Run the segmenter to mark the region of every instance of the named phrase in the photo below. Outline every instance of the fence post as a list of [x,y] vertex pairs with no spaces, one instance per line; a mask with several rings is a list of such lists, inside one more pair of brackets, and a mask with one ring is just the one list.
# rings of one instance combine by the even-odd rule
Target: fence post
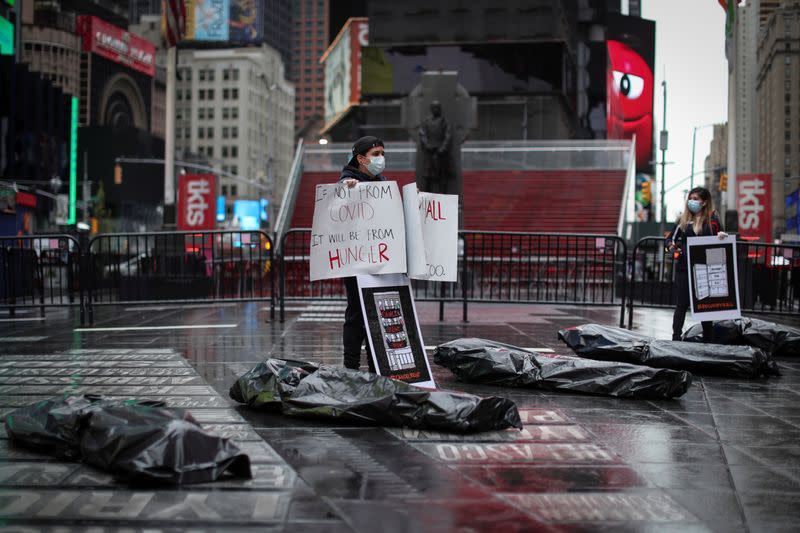
[[619,327],[624,329],[625,321],[626,293],[627,285],[628,285],[626,277],[627,271],[627,262],[628,260],[626,243],[621,238],[619,241],[622,247],[622,274],[621,278],[622,290]]
[[634,246],[632,253],[631,260],[632,261],[630,283],[630,293],[628,299],[628,329],[632,331],[633,319],[633,309],[635,294],[636,273],[637,253],[639,246],[642,240],[639,240]]
[[285,250],[286,238],[289,233],[287,232],[281,240],[281,244],[279,248],[280,252],[278,255],[279,271],[279,282],[280,316],[279,320],[282,324],[285,320]]
[[439,297],[440,295],[439,306],[439,320],[441,323],[444,319],[444,305],[445,289],[444,282],[439,282],[440,292]]
[[467,266],[467,244],[466,235],[462,234],[464,244],[462,262],[462,309],[462,322],[467,323],[468,321],[468,309],[467,286],[467,275],[468,271]]

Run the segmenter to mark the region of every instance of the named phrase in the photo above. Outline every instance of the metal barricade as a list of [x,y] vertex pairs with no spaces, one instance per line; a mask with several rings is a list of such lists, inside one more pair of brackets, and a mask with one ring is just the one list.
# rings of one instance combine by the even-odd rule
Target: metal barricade
[[22,308],[40,308],[40,316],[44,317],[46,307],[80,307],[81,324],[85,319],[84,294],[84,285],[81,273],[82,250],[78,241],[73,236],[60,234],[58,235],[43,235],[0,237],[0,309],[8,309],[11,317],[15,316],[15,310]]
[[460,232],[465,242],[462,269],[465,273],[462,278],[466,300],[476,302],[537,303],[620,306],[620,326],[624,323],[626,290],[625,269],[627,248],[623,239],[610,235],[570,234],[539,234],[533,233],[464,231]]
[[[800,311],[800,245],[759,243],[746,241],[737,241],[737,264],[741,310],[751,313],[797,315]],[[629,330],[633,327],[633,307],[674,307],[674,295],[675,258],[670,254],[665,254],[664,239],[659,237],[645,237],[636,243],[631,256],[628,325]]]
[[171,232],[102,234],[95,237],[89,242],[86,267],[89,320],[92,324],[94,306],[124,303],[129,305],[146,304],[213,302],[270,301],[271,318],[275,315],[275,281],[273,273],[273,241],[266,233],[259,231],[177,231]]
[[[463,308],[463,321],[468,320],[468,302],[531,303],[546,303],[620,306],[620,327],[624,324],[626,289],[625,270],[627,247],[621,238],[608,235],[545,234],[498,232],[461,231],[459,240],[458,281],[454,283],[413,280],[415,300],[440,301],[440,321],[443,317],[443,303],[461,301]],[[281,245],[280,264],[280,319],[285,320],[285,300],[345,299],[340,279],[311,282],[309,268],[310,228],[288,230]]]

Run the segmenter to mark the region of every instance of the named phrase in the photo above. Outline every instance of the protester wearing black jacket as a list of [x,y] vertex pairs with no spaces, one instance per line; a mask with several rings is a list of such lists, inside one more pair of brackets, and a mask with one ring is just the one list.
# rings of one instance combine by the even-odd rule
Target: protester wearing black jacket
[[[373,181],[387,181],[381,173],[385,166],[384,157],[384,146],[382,141],[375,137],[367,136],[359,139],[354,143],[352,150],[352,157],[342,171],[339,182],[354,188],[358,182]],[[343,363],[346,368],[359,369],[361,358],[361,350],[366,340],[366,331],[361,307],[356,277],[346,277],[344,281],[347,297],[347,307],[345,313],[345,321],[343,327]],[[370,371],[374,373],[374,365],[367,345],[367,360]]]
[[[673,340],[681,340],[682,331],[686,314],[690,304],[689,297],[689,276],[687,260],[684,254],[686,247],[686,239],[690,237],[718,235],[720,239],[726,238],[727,234],[723,231],[709,191],[701,187],[696,187],[689,192],[684,210],[665,242],[667,253],[674,253],[675,263],[675,292],[676,306],[673,318]],[[702,321],[702,325],[704,342],[713,342],[713,321]]]

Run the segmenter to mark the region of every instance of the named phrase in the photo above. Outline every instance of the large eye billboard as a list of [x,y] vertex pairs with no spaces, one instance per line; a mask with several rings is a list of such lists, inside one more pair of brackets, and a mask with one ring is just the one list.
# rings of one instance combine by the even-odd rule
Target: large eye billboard
[[606,49],[607,54],[606,77],[606,108],[607,138],[612,139],[630,139],[636,136],[636,167],[638,172],[651,173],[651,162],[653,158],[653,121],[655,24],[651,21],[635,17],[613,15],[607,20]]

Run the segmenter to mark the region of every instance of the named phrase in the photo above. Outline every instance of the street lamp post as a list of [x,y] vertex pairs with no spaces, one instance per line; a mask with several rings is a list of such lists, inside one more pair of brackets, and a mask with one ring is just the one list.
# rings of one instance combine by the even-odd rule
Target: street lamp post
[[690,190],[694,188],[694,180],[693,178],[695,174],[694,166],[695,164],[696,135],[698,129],[712,127],[716,124],[704,124],[706,125],[696,126],[693,129],[692,153],[691,162],[691,169]]
[[665,182],[666,178],[665,174],[666,162],[666,153],[668,141],[668,133],[666,129],[667,94],[666,89],[666,80],[662,81],[663,99],[662,129],[660,133],[660,147],[662,158],[661,162],[662,170],[661,190],[660,201],[661,205],[660,230],[661,234],[664,234],[666,217],[665,186]]

